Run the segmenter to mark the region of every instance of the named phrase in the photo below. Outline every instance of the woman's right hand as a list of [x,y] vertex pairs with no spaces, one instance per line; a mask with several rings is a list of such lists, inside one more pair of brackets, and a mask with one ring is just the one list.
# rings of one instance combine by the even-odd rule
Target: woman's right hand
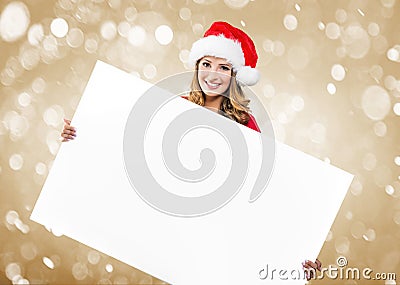
[[76,129],[72,126],[70,125],[71,121],[67,119],[64,119],[65,124],[64,127],[64,128],[61,134],[62,140],[62,142],[66,142],[75,139],[76,135]]

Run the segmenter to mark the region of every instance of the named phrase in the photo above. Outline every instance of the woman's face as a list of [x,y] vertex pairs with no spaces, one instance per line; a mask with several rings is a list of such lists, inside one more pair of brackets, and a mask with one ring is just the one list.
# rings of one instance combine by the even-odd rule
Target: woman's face
[[224,59],[211,56],[206,56],[199,60],[198,71],[198,80],[201,88],[204,93],[208,96],[217,96],[225,93],[228,89],[231,81],[232,69],[232,65],[228,61]]

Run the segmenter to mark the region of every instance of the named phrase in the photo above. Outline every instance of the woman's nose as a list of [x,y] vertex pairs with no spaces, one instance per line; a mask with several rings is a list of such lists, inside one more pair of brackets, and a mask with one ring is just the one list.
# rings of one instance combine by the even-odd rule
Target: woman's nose
[[214,79],[219,77],[221,75],[215,70],[211,69],[207,74],[207,78],[210,79]]

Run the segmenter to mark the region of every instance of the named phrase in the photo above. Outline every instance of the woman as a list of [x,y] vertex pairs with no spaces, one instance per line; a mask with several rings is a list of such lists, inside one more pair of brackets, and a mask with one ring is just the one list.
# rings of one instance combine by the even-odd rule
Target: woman
[[[204,35],[204,37],[194,43],[189,56],[189,63],[195,67],[195,73],[192,81],[190,94],[185,99],[219,113],[260,133],[260,130],[255,119],[250,113],[248,105],[250,100],[246,99],[244,94],[240,85],[246,85],[250,86],[256,84],[259,79],[259,73],[255,68],[258,58],[254,44],[250,37],[241,30],[236,28],[225,22],[214,22]],[[71,140],[76,137],[76,129],[70,125],[70,120],[64,119],[65,125],[62,134],[63,142]]]
[[[248,105],[250,100],[245,98],[241,85],[246,85],[250,86],[256,84],[259,79],[259,73],[255,68],[258,58],[254,44],[251,38],[243,31],[225,22],[214,22],[209,29],[205,32],[204,37],[195,42],[192,46],[189,56],[189,63],[195,68],[195,72],[191,85],[191,90],[188,96],[183,98],[229,118],[254,130],[260,132],[259,128],[254,117],[250,113]],[[76,129],[70,125],[70,120],[64,119],[65,125],[62,134],[63,142],[71,140],[76,137]],[[317,259],[315,263],[307,260],[303,264],[307,274],[307,279],[314,277],[315,270],[321,270],[321,262]]]

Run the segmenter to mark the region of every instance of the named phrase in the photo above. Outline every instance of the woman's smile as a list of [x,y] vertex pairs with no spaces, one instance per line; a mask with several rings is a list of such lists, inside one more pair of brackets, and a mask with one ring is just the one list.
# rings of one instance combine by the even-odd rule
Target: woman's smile
[[214,83],[208,82],[206,79],[205,82],[209,89],[214,89],[212,90],[218,89],[218,87],[222,84],[220,83]]

